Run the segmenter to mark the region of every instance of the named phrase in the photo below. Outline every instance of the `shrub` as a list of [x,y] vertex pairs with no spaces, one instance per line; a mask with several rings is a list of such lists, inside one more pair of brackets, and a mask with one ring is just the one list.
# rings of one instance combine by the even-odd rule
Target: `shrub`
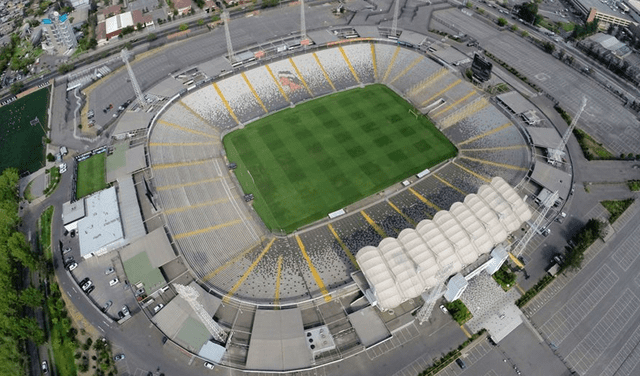
[[47,156],[47,161],[51,162],[55,161],[55,158],[53,154],[52,153],[48,153]]
[[609,219],[609,223],[614,223],[624,212],[634,201],[633,197],[625,200],[618,200],[602,201],[601,204],[609,211],[611,215]]
[[543,277],[531,288],[521,297],[517,300],[516,300],[515,304],[521,309],[526,304],[549,284],[553,281],[554,277],[548,274]]
[[501,18],[498,18],[497,22],[499,26],[503,27],[503,26],[507,25],[508,22],[507,21],[505,18],[499,17]]
[[184,31],[188,29],[189,28],[187,24],[185,23],[184,23],[180,25],[179,28],[180,31]]
[[604,223],[597,219],[592,218],[586,223],[578,233],[571,238],[571,242],[575,245],[572,247],[566,247],[567,251],[565,263],[562,266],[561,270],[563,271],[569,268],[572,269],[579,269],[583,260],[585,251],[600,237],[604,227]]
[[445,305],[453,317],[456,322],[460,325],[462,325],[472,317],[471,313],[461,300],[458,299]]
[[627,182],[630,190],[633,191],[640,191],[640,180],[630,180]]

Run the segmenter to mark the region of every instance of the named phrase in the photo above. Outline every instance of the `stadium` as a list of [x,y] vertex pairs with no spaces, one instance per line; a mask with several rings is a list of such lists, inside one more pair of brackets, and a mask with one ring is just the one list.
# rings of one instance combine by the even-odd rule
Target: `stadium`
[[[247,355],[253,318],[243,323],[240,315],[260,309],[296,307],[301,310],[305,328],[324,323],[335,336],[336,348],[323,361],[341,358],[363,347],[346,317],[349,310],[330,306],[348,304],[340,300],[343,296],[362,297],[352,275],[361,269],[355,257],[361,249],[382,246],[381,240],[395,237],[452,206],[499,176],[512,186],[518,185],[528,173],[533,162],[531,147],[523,133],[491,99],[451,69],[420,51],[390,40],[362,39],[311,47],[291,55],[246,68],[175,96],[156,116],[147,136],[150,189],[166,224],[173,244],[179,249],[196,281],[225,304],[213,318],[234,331],[235,350],[228,350],[233,364],[252,368],[251,354]],[[310,364],[293,364],[292,368],[304,368]],[[292,369],[282,365],[267,369]],[[459,265],[459,269],[478,265]]]

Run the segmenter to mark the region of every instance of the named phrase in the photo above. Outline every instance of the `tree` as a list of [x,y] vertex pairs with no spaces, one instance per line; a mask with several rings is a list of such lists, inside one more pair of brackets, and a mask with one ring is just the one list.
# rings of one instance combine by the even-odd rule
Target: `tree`
[[69,64],[62,64],[58,67],[58,71],[60,74],[64,74],[69,72],[73,70],[74,69],[74,65],[71,63]]
[[23,234],[19,232],[13,232],[7,240],[7,247],[8,247],[12,257],[18,261],[23,265],[31,269],[32,270],[36,270],[38,267],[39,260],[31,250],[29,245],[26,240]]
[[143,27],[142,23],[138,22],[136,25],[136,29],[139,31],[140,29],[141,31]]
[[47,156],[47,161],[52,162],[56,161],[55,160],[55,158],[53,154],[52,153],[48,153]]
[[149,33],[151,34],[147,35],[147,39],[148,41],[152,41],[156,39],[157,39],[157,35],[154,33]]
[[503,26],[507,25],[508,22],[507,21],[505,18],[499,17],[501,18],[498,18],[497,22],[499,26],[503,27]]
[[24,86],[23,82],[16,82],[12,84],[10,88],[10,92],[15,95],[16,95],[21,92]]
[[472,5],[471,1],[467,1],[465,5],[467,9],[468,8],[472,8],[473,5]]
[[531,3],[521,4],[517,13],[520,18],[529,23],[536,24],[542,19],[538,14],[538,5],[534,2],[529,2]]
[[180,25],[179,28],[180,31],[184,31],[188,29],[189,28],[187,24],[185,23],[184,23]]
[[21,304],[29,307],[34,308],[42,306],[44,299],[44,294],[38,289],[32,286],[30,286],[20,292],[19,300]]
[[13,321],[13,324],[10,330],[15,337],[23,339],[30,339],[38,345],[43,344],[45,339],[43,330],[40,327],[38,323],[35,318],[29,317],[22,317]]
[[554,52],[556,47],[555,44],[554,44],[550,42],[545,42],[543,45],[544,50],[548,53],[552,53]]

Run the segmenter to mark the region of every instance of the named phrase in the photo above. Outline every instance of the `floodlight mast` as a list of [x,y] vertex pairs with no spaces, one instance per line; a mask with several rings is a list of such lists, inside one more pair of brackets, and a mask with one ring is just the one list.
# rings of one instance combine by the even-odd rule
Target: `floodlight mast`
[[301,23],[301,37],[300,35],[301,40],[301,44],[303,44],[302,41],[307,39],[306,34],[306,24],[305,17],[304,4],[305,6],[304,0],[300,0]]
[[562,139],[556,150],[561,151],[563,150],[567,143],[576,125],[578,120],[586,106],[587,100],[586,96],[583,96],[582,103],[580,108],[577,112]]
[[416,318],[419,324],[421,325],[430,318],[431,313],[434,307],[437,300],[440,296],[444,287],[444,282],[448,275],[448,274],[452,267],[452,264],[448,264],[438,273],[436,277],[437,279],[436,286],[433,288],[424,304],[421,309],[417,312]]
[[549,211],[554,204],[558,197],[558,192],[554,191],[541,205],[545,208],[542,211],[533,223],[530,228],[523,236],[521,240],[515,247],[511,252],[515,257],[519,257],[540,227],[546,216]]
[[236,61],[231,41],[231,37],[229,29],[230,16],[228,10],[225,9],[222,14],[223,19],[227,46],[228,54],[228,58],[230,62],[230,63],[234,64]]
[[121,51],[121,57],[126,66],[137,100],[140,106],[144,109],[146,106],[146,102],[143,94],[139,86],[129,62],[129,58],[131,55],[127,48],[123,48]]
[[399,10],[399,6],[400,0],[396,0],[395,3],[394,15],[393,17],[391,34],[395,39],[397,36],[397,29]]
[[220,327],[206,311],[201,303],[196,300],[199,294],[192,286],[186,286],[179,284],[173,284],[179,295],[187,301],[202,321],[203,323],[214,339],[222,343],[225,343],[227,336],[226,332]]

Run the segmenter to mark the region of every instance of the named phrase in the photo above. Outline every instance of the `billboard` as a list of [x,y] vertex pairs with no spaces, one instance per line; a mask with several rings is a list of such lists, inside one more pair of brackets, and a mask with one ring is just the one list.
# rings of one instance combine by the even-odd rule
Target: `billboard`
[[492,63],[487,60],[483,57],[477,54],[475,54],[472,64],[471,68],[473,75],[478,81],[483,82],[488,81],[491,77]]

